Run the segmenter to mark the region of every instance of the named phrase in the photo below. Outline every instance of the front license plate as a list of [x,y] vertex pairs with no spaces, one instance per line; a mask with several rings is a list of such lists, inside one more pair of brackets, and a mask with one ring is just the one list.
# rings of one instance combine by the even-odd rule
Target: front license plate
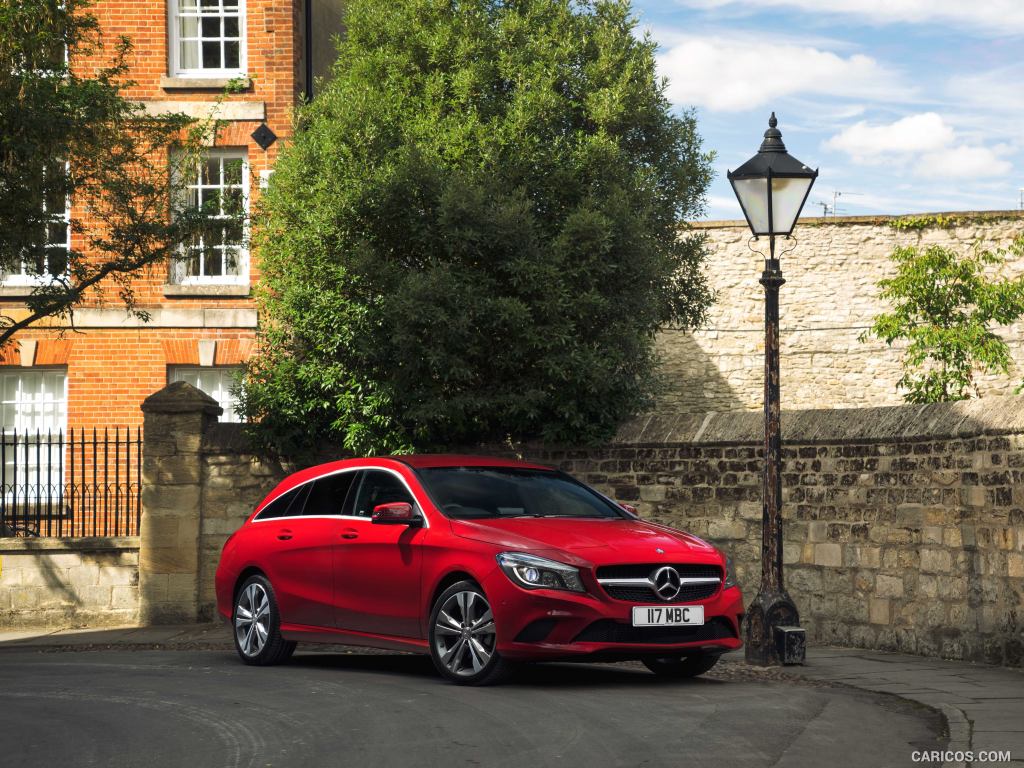
[[637,606],[632,608],[632,626],[699,626],[704,624],[704,607],[699,606]]

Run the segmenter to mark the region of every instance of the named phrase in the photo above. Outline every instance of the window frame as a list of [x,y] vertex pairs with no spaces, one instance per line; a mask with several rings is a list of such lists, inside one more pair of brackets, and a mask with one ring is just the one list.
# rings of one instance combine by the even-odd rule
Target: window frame
[[[168,18],[167,26],[168,56],[168,70],[171,77],[220,79],[246,76],[247,72],[247,0],[237,0],[239,33],[239,63],[237,68],[191,68],[183,67],[181,63],[181,38],[179,20],[182,16],[181,0],[168,0],[167,6]],[[222,31],[221,37],[217,38],[222,44],[225,39]],[[196,0],[196,10],[200,8],[201,0]],[[202,59],[201,42],[200,45],[199,58],[200,64]],[[196,12],[196,17],[201,19],[202,14]],[[224,8],[222,0],[217,8]],[[220,13],[219,18],[224,19],[224,15]]]
[[[68,421],[69,376],[67,366],[32,366],[21,368],[6,368],[0,371],[0,379],[7,377],[18,377],[20,385],[28,375],[37,376],[41,384],[44,376],[58,374],[63,378],[61,397],[53,399],[48,404],[57,404],[56,408],[59,424],[45,430],[41,428],[20,427],[16,424],[22,417],[18,414],[19,406],[32,405],[33,400],[17,399],[8,401],[4,394],[4,387],[0,386],[0,433],[5,446],[3,453],[5,459],[0,468],[0,491],[9,502],[16,499],[16,491],[8,492],[8,488],[24,487],[27,499],[29,487],[48,488],[50,492],[40,494],[57,504],[57,511],[50,516],[60,516],[63,505],[64,469],[64,457],[59,453],[55,456],[48,450],[44,458],[28,447],[33,444],[51,444],[59,435],[67,435]],[[9,402],[13,405],[15,412],[15,425],[8,429],[2,414]],[[19,433],[25,437],[21,443],[25,451],[25,460],[19,464],[16,454],[17,447],[16,437]],[[19,469],[18,473],[8,473],[8,464]]]
[[[67,366],[38,366],[16,367],[5,366],[0,371],[0,377],[13,376],[20,378],[30,375],[36,375],[42,377],[48,374],[59,374],[63,376],[63,388],[62,399],[53,401],[63,403],[61,424],[52,429],[53,434],[60,432],[66,434],[68,421],[68,408],[69,378]],[[2,412],[0,412],[0,432],[6,433],[18,431],[30,434],[35,430],[16,426],[9,428],[3,423]],[[4,398],[2,386],[0,388],[0,405],[5,405],[9,402]],[[15,400],[10,402],[15,405],[24,404],[31,401]]]
[[[251,184],[248,151],[246,147],[223,147],[204,150],[199,166],[187,179],[178,177],[173,180],[174,194],[187,196],[189,189],[215,188],[202,185],[203,164],[208,158],[216,157],[222,159],[242,159],[242,174],[241,185],[243,217],[242,226],[242,240],[238,245],[238,275],[189,275],[178,279],[176,262],[186,259],[189,246],[183,246],[183,250],[173,256],[169,268],[168,281],[169,285],[188,286],[250,285],[250,252],[248,246],[250,227]],[[226,188],[223,183],[223,162],[220,166],[220,184],[216,188],[222,191]],[[200,271],[205,271],[205,256],[201,252],[200,257],[203,261]],[[218,215],[210,218],[223,218]]]
[[[42,245],[44,256],[44,271],[34,275],[26,268],[27,258],[22,258],[20,272],[3,272],[0,276],[0,287],[25,288],[32,288],[49,285],[55,281],[67,282],[70,277],[70,261],[72,237],[71,207],[72,202],[69,194],[65,199],[63,214],[46,223],[47,241]],[[65,269],[60,275],[53,275],[48,271],[49,255],[48,251],[58,247],[63,249],[65,254]],[[59,223],[63,224],[66,240],[62,243],[55,243],[49,242],[49,231],[51,224]],[[44,196],[42,212],[45,217],[48,213],[46,201]],[[65,171],[70,172],[69,164],[65,163]]]

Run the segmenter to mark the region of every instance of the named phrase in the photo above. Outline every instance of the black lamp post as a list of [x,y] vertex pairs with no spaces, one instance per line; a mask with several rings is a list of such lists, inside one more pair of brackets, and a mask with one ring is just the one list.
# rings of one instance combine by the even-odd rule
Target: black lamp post
[[760,281],[765,290],[764,456],[762,555],[762,577],[759,592],[746,613],[746,660],[754,664],[800,663],[804,660],[804,632],[799,627],[799,614],[783,583],[783,543],[781,476],[781,437],[779,371],[779,288],[784,282],[776,249],[776,236],[789,238],[818,173],[788,154],[773,112],[758,154],[727,175],[755,239],[768,235],[769,251]]

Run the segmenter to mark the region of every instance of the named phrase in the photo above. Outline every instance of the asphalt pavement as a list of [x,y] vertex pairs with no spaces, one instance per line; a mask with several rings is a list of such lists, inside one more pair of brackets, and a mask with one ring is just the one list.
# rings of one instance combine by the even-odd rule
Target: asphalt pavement
[[300,650],[288,665],[271,668],[246,667],[228,650],[114,648],[77,653],[62,652],[59,645],[12,644],[0,648],[0,767],[232,768],[441,766],[584,767],[623,766],[889,766],[928,765],[911,759],[914,753],[945,747],[944,720],[937,711],[905,699],[817,681],[799,681],[752,670],[737,661],[727,661],[705,678],[670,682],[655,677],[638,665],[545,664],[524,667],[503,686],[465,689],[442,682],[426,657],[337,649],[327,653]]

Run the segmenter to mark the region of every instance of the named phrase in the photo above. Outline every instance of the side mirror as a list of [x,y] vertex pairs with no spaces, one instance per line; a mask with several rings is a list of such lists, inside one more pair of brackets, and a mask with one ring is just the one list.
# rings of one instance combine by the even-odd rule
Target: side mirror
[[372,524],[393,525],[403,525],[414,526],[420,524],[421,518],[415,511],[412,504],[401,502],[395,502],[378,505],[374,507],[371,519]]
[[618,505],[630,515],[635,518],[639,518],[639,513],[637,509],[633,506],[625,503],[620,502]]

